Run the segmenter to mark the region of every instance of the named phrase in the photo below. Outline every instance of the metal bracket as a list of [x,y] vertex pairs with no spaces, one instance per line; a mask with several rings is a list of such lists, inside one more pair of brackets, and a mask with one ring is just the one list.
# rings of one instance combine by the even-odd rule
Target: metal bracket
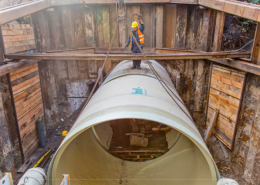
[[0,181],[0,185],[13,185],[13,183],[12,174],[10,173],[5,173],[5,175]]
[[[125,17],[126,13],[126,5],[124,1],[125,0],[117,0],[116,5],[116,12],[118,19],[119,20]],[[118,7],[120,9],[124,8],[124,12],[123,13],[119,15],[118,11]]]

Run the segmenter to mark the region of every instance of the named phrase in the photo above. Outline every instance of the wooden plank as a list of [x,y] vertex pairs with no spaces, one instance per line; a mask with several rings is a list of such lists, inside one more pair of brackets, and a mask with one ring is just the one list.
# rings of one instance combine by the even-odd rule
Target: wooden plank
[[78,73],[79,69],[78,66],[78,62],[76,61],[67,61],[68,67],[68,75],[70,80],[73,80],[78,79],[79,75]]
[[114,40],[111,40],[112,42],[112,47],[119,47],[119,32],[118,27],[116,27],[117,21],[115,21],[117,18],[116,11],[116,7],[112,5],[108,8],[110,8],[110,13],[109,11],[110,18],[109,23],[110,21],[110,38],[112,39],[112,37],[114,33],[114,32],[116,28],[116,31],[115,35]]
[[32,161],[28,160],[18,169],[17,173],[20,174],[24,173],[29,167],[32,163]]
[[13,78],[15,77],[12,77],[18,74],[18,73],[22,73],[26,72],[32,68],[34,68],[38,66],[38,63],[32,63],[34,64],[30,64],[24,67],[20,67],[22,68],[17,69],[14,71],[10,72],[10,76]]
[[72,8],[73,7],[67,6],[63,6],[61,12],[62,10],[61,20],[62,18],[62,28],[64,36],[65,41],[65,45],[66,49],[75,48],[75,33],[74,20],[72,18],[72,13],[73,15]]
[[217,11],[215,27],[214,38],[213,42],[213,46],[212,50],[215,51],[220,51],[221,49],[222,40],[224,28],[225,20],[226,13],[218,11]]
[[23,143],[23,147],[25,148],[25,157],[26,159],[35,151],[39,144],[39,138],[37,138],[37,132],[35,132],[34,135],[30,135],[32,136],[27,138],[28,142]]
[[[37,126],[36,122],[39,117],[43,118],[44,117],[44,113],[42,108],[42,111],[39,113],[34,115],[36,116],[32,118],[35,120],[32,120],[29,124],[28,122],[24,128],[24,126],[23,124],[20,128],[23,130],[20,130],[21,136],[22,137],[27,134],[31,132],[35,132],[33,131],[37,130]],[[34,111],[33,109],[32,111]]]
[[[45,60],[98,60],[104,60],[106,56],[106,54],[75,54],[61,53],[63,54],[57,53],[37,53],[29,54],[25,53],[27,54],[5,54],[6,58],[11,59],[24,59]],[[205,52],[203,53],[189,53],[157,54],[146,54],[147,59],[150,60],[165,60],[186,59],[202,59],[223,58],[234,58],[247,57],[251,55],[248,53],[234,53],[212,52],[214,53],[209,52]],[[142,60],[143,58],[144,57],[140,54],[110,54],[109,57],[112,60]]]
[[165,47],[169,48],[173,48],[175,47],[176,33],[176,29],[177,11],[177,5],[170,4],[166,4],[168,5],[165,5],[165,16],[164,33],[164,43]]
[[22,92],[32,86],[40,82],[39,76],[36,76],[32,78],[23,82],[20,84],[16,85],[12,87],[14,95],[18,95],[17,94]]
[[201,24],[199,33],[199,37],[197,37],[197,41],[198,45],[197,45],[196,49],[204,51],[210,51],[213,41],[214,35],[213,33],[216,28],[215,29],[214,19],[215,15],[215,11],[211,9],[206,9],[208,10],[203,10],[202,24]]
[[[71,6],[70,8],[72,13],[71,14],[71,18],[70,16],[72,23],[73,28],[74,26],[74,33],[72,32],[75,36],[74,37],[74,42],[76,43],[69,43],[76,46],[74,47],[77,48],[87,47],[87,41],[86,34],[84,29],[85,25],[85,15],[84,17],[85,11],[85,6]],[[105,16],[108,16],[108,20],[109,18],[109,14]],[[109,23],[105,26],[108,26],[109,28]],[[72,30],[73,32],[73,29]]]
[[231,149],[232,147],[232,140],[226,136],[226,135],[216,128],[215,128],[213,132],[214,135],[224,144],[229,148]]
[[214,61],[213,62],[221,64],[227,66],[232,67],[236,69],[242,70],[242,71],[251,73],[256,75],[260,75],[260,66],[255,64],[250,63],[242,60],[234,59],[226,58],[228,59],[210,59],[210,61]]
[[145,28],[144,32],[145,40],[144,47],[154,47],[155,39],[154,41],[155,37],[154,33],[155,31],[155,21],[154,16],[155,12],[153,10],[154,6],[152,5],[141,5],[141,9],[142,19],[144,23],[146,28]]
[[[75,4],[84,4],[88,5],[97,4],[115,4],[116,2],[116,0],[62,0],[64,1],[56,0],[52,0],[52,6],[68,5]],[[130,4],[142,4],[161,3],[159,4],[166,3],[185,4],[198,4],[198,0],[125,0],[125,3]]]
[[212,109],[218,109],[220,112],[220,114],[226,117],[234,122],[236,122],[237,118],[237,114],[231,112],[221,105],[219,105],[210,100],[209,101],[208,107]]
[[26,67],[26,66],[39,62],[36,60],[20,60],[16,62],[9,62],[6,64],[0,66],[0,76],[2,76],[9,73],[21,68]]
[[88,63],[84,61],[78,61],[78,71],[79,75],[78,73],[80,79],[88,79],[89,74],[88,73]]
[[23,82],[33,78],[34,77],[39,75],[39,72],[37,71],[34,72],[29,74],[21,78],[15,80],[11,82],[11,85],[14,86],[21,84]]
[[164,13],[164,6],[162,5],[156,5],[156,47],[159,48],[163,47],[163,31],[164,23],[163,25],[164,19],[163,21]]
[[209,140],[214,127],[215,127],[217,118],[218,116],[219,111],[217,110],[213,110],[213,113],[212,111],[211,116],[208,127],[205,134],[204,140],[206,144],[207,146],[209,141]]
[[[102,25],[103,27],[103,31],[104,41],[104,45],[101,46],[108,48],[109,47],[111,38],[110,37],[110,22],[109,18],[110,14],[109,6],[105,6],[102,12],[103,20],[102,19],[103,23]],[[115,21],[114,19],[113,21]]]
[[3,32],[3,36],[10,36],[25,35],[29,35],[33,34],[33,28],[29,29],[27,29],[15,30],[9,29],[1,31]]
[[214,63],[214,68],[217,69],[224,71],[227,71],[225,72],[230,71],[231,71],[231,73],[237,76],[244,77],[245,76],[245,72],[236,70],[234,69],[228,68],[224,66],[216,65]]
[[227,110],[233,113],[233,114],[237,114],[240,101],[237,99],[223,93],[219,91],[215,90],[211,88],[210,91],[210,101],[214,102],[214,103],[223,107]]
[[[221,114],[218,115],[217,124],[223,125],[221,126],[229,130],[232,130],[232,134],[234,133],[235,125],[236,127],[236,122],[235,122],[232,120]],[[207,120],[209,123],[209,118],[210,118],[214,110],[215,109],[213,109],[209,107],[208,112]]]
[[31,40],[35,39],[33,34],[29,35],[23,35],[9,36],[5,36],[4,39],[5,44],[7,42],[16,41]]
[[198,4],[198,0],[170,0],[171,3],[175,3],[178,4],[176,3],[181,4]]
[[232,71],[222,70],[223,69],[213,67],[212,73],[215,75],[217,75],[231,80],[242,84],[243,85],[244,78],[239,75],[240,74]]
[[243,85],[243,83],[241,83],[234,81],[231,79],[226,78],[215,74],[212,74],[212,78],[213,78],[223,83],[234,86],[238,88],[242,89]]
[[1,25],[3,31],[4,30],[22,30],[33,29],[33,26],[29,24],[3,24],[5,25]]
[[187,24],[188,12],[188,6],[186,5],[177,5],[177,13],[176,30],[176,38],[175,43],[177,48],[183,48],[185,47],[186,37]]
[[[123,21],[120,21],[119,24],[119,33],[118,31],[119,37],[119,47],[124,47],[126,43],[128,35],[128,31],[129,31],[127,26],[125,25]],[[118,9],[118,14],[120,15],[124,13],[124,9],[122,8],[123,9]],[[130,24],[129,26],[131,26]]]
[[255,21],[260,22],[260,6],[258,5],[247,3],[236,1],[218,0],[198,0],[198,3],[203,6],[204,6],[221,11],[234,15],[248,19]]
[[255,64],[260,65],[260,23],[258,23],[257,26],[255,34],[254,42],[253,45],[251,57],[251,61]]
[[95,31],[94,16],[93,12],[94,8],[93,7],[89,8],[91,7],[85,7],[85,27],[84,27],[86,35],[87,41],[87,46],[90,47],[94,47],[96,46],[95,37]]
[[30,68],[26,71],[20,72],[22,73],[17,73],[13,75],[10,75],[11,82],[12,81],[13,81],[23,77],[27,75],[38,71],[38,65],[37,65],[34,67]]
[[6,53],[13,53],[25,51],[32,50],[36,48],[35,45],[36,44],[31,44],[33,45],[27,45],[15,47],[10,48],[6,48]]
[[91,47],[88,47],[84,48],[70,49],[58,50],[54,50],[48,51],[45,53],[75,53],[80,54],[91,53],[95,53],[96,48]]
[[36,140],[35,140],[33,144],[28,148],[27,149],[25,155],[25,159],[28,159],[38,147],[39,143],[39,139],[38,139]]
[[25,115],[18,120],[19,127],[21,132],[25,132],[27,131],[22,131],[26,129],[27,125],[28,125],[32,122],[37,120],[39,116],[39,115],[43,115],[42,113],[44,112],[43,105],[43,104],[41,101],[37,106]]
[[28,112],[39,104],[42,100],[42,95],[40,89],[36,91],[27,97],[23,99],[21,99],[16,102],[15,103],[16,108],[16,112],[18,120],[23,116],[28,113]]
[[46,26],[44,27],[47,27],[49,32],[50,48],[47,50],[57,50],[65,47],[65,39],[63,39],[64,32],[63,34],[63,32],[61,23],[62,23],[60,16],[59,17],[62,8],[60,7],[58,8],[53,9],[53,11],[46,11],[44,12],[45,20],[46,20],[45,22]]
[[221,82],[217,80],[212,78],[211,81],[210,87],[214,88],[215,89],[225,93],[229,95],[238,99],[242,99],[241,98],[242,89],[226,84]]
[[34,92],[41,88],[41,84],[39,83],[36,84],[30,88],[19,94],[15,96],[14,97],[14,101],[16,102],[21,99],[27,97]]
[[99,47],[101,47],[105,45],[104,39],[103,26],[103,12],[105,9],[105,7],[103,6],[98,6],[100,7],[96,7],[95,22],[96,20],[96,31],[97,35],[96,40],[98,48]]
[[14,47],[22,46],[35,45],[35,40],[33,39],[31,40],[26,40],[18,41],[14,41],[6,42],[5,44],[5,48],[8,49]]

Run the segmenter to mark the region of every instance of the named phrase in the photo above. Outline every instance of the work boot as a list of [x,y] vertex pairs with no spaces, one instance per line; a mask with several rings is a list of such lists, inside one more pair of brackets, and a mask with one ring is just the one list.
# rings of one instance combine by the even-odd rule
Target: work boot
[[131,69],[136,69],[136,67],[134,66],[132,66]]

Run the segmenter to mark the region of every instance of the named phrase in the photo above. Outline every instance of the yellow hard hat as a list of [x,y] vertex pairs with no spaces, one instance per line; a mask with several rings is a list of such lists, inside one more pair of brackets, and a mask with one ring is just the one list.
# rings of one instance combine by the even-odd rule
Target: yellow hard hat
[[131,27],[134,28],[138,27],[138,23],[135,21],[133,22]]
[[62,132],[62,136],[66,136],[68,133],[69,132],[65,130]]

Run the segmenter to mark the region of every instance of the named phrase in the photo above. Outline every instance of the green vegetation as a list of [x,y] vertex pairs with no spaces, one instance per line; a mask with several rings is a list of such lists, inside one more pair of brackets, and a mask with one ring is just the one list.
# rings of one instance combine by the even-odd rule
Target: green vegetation
[[260,0],[249,0],[250,4],[251,3],[257,4],[260,3]]
[[241,1],[255,4],[260,4],[260,0],[238,0]]

